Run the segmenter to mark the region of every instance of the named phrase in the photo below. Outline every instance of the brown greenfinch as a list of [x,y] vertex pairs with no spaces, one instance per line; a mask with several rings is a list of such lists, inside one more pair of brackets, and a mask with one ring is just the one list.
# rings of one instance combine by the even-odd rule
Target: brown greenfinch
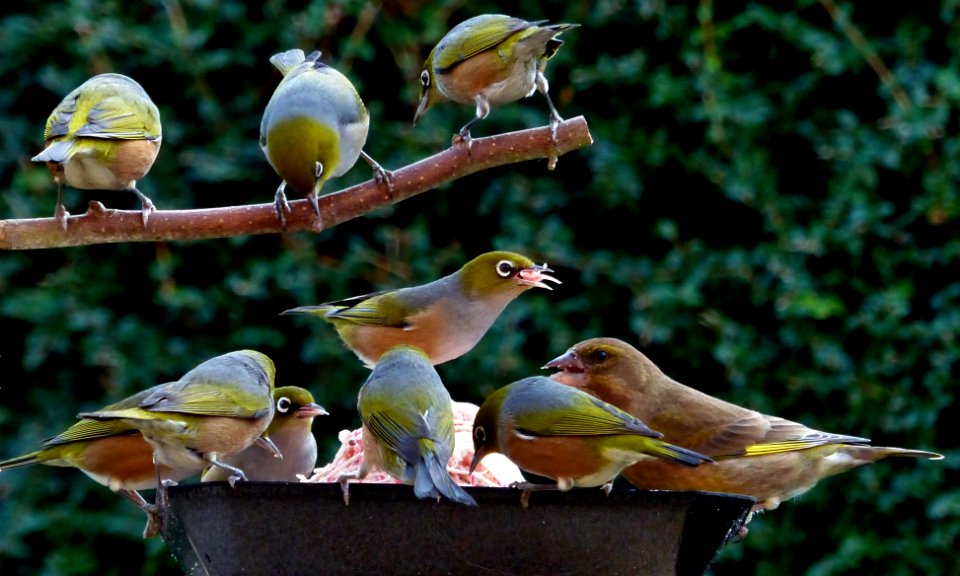
[[664,440],[707,455],[716,461],[715,465],[680,471],[654,460],[640,462],[626,469],[622,475],[636,487],[644,489],[701,490],[747,495],[756,499],[754,510],[773,510],[782,502],[806,492],[821,479],[892,456],[922,458],[938,460],[944,456],[931,452],[889,447],[870,446],[867,438],[822,432],[779,417],[766,415],[711,396],[677,382],[666,375],[641,352],[621,340],[610,338],[597,338],[580,342],[543,367],[561,370],[551,376],[554,380],[587,392],[632,414],[662,433]]

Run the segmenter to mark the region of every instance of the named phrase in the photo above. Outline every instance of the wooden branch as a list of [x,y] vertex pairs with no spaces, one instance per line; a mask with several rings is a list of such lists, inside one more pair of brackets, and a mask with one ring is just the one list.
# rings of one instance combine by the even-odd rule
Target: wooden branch
[[[581,116],[559,123],[556,146],[552,141],[549,126],[474,139],[471,146],[457,144],[440,153],[393,172],[392,190],[372,180],[320,197],[321,217],[316,219],[307,199],[292,200],[285,231],[273,213],[273,203],[191,210],[159,210],[151,213],[147,227],[143,226],[140,211],[107,209],[99,202],[90,202],[87,213],[69,217],[67,231],[63,230],[54,218],[0,220],[0,249],[15,250],[67,247],[102,243],[143,242],[221,238],[235,236],[308,230],[318,232],[382,207],[398,202],[436,187],[444,183],[491,167],[537,159],[551,159],[549,166],[556,161],[556,157],[591,144],[592,140],[585,118]],[[272,189],[265,197],[273,198]]]

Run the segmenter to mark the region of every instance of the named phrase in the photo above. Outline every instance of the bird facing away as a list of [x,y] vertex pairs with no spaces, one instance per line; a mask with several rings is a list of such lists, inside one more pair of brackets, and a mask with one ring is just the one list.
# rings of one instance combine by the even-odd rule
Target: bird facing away
[[339,477],[345,502],[349,503],[348,483],[351,478],[362,479],[372,470],[382,470],[404,483],[413,485],[415,495],[420,499],[445,497],[463,504],[473,506],[477,503],[448,474],[447,465],[453,452],[455,440],[454,419],[451,397],[429,359],[421,350],[411,346],[399,345],[387,351],[372,370],[359,392],[358,407],[362,422],[363,460],[358,471]]
[[624,471],[624,477],[640,489],[701,490],[747,495],[757,499],[753,511],[774,509],[782,502],[806,492],[821,479],[892,456],[912,457],[939,460],[943,455],[927,451],[870,446],[867,438],[823,432],[779,417],[766,415],[711,396],[677,382],[666,375],[642,353],[627,343],[613,338],[597,338],[580,342],[543,367],[561,370],[551,376],[554,380],[587,392],[638,417],[663,434],[664,440],[710,456],[717,464],[681,471],[653,460],[636,463]]
[[575,487],[590,487],[603,486],[609,492],[613,481],[623,469],[634,463],[651,460],[661,462],[680,471],[712,460],[691,450],[672,445],[660,439],[662,435],[631,415],[588,394],[541,376],[534,376],[520,380],[496,390],[487,397],[476,414],[473,431],[475,453],[471,465],[471,472],[488,453],[502,453],[523,470],[555,480],[556,485],[520,484],[524,490],[549,489],[569,490]]
[[294,49],[273,55],[269,60],[284,76],[265,108],[260,127],[260,145],[268,161],[282,180],[275,196],[275,214],[285,227],[285,214],[291,210],[285,195],[285,187],[289,186],[309,199],[316,217],[320,216],[318,200],[319,192],[327,180],[341,176],[353,166],[359,157],[363,157],[374,170],[377,181],[391,187],[392,174],[385,170],[362,150],[366,142],[370,120],[368,113],[353,84],[342,73],[319,61],[321,53],[317,50],[306,56],[302,50]]
[[58,197],[54,216],[65,231],[69,214],[63,205],[62,188],[64,184],[80,189],[130,190],[141,200],[143,225],[147,225],[150,213],[156,210],[151,200],[136,188],[136,182],[147,174],[157,157],[161,143],[161,125],[159,111],[140,84],[123,74],[107,73],[92,77],[68,94],[55,108],[47,120],[44,132],[45,149],[31,159],[35,162],[46,162],[58,187]]
[[413,122],[415,124],[433,104],[447,100],[476,107],[476,116],[461,128],[458,135],[461,141],[470,142],[470,128],[488,115],[492,107],[516,101],[529,96],[538,91],[544,95],[550,109],[550,123],[552,135],[556,141],[557,126],[562,120],[549,95],[549,84],[544,74],[548,60],[554,56],[563,42],[557,36],[579,24],[560,24],[546,25],[545,21],[529,22],[522,19],[500,14],[486,14],[474,17],[462,22],[450,30],[431,51],[424,63],[419,79],[419,99]]
[[[274,454],[255,444],[236,454],[222,459],[227,464],[243,470],[250,481],[298,481],[298,475],[309,475],[317,464],[317,444],[311,429],[314,417],[329,414],[323,407],[315,403],[312,395],[304,388],[293,386],[283,386],[274,389],[275,410],[273,418],[264,435],[272,441],[283,457],[278,459]],[[202,482],[228,480],[229,472],[224,468],[213,466],[204,471]]]
[[457,358],[472,349],[510,302],[530,288],[552,289],[545,282],[561,283],[546,272],[553,272],[545,265],[536,265],[527,257],[511,252],[496,251],[479,255],[454,273],[424,285],[379,292],[313,306],[305,306],[287,310],[281,314],[304,314],[318,317],[333,324],[344,344],[356,354],[366,366],[372,367],[387,350],[398,344],[409,344],[424,351],[434,365]]

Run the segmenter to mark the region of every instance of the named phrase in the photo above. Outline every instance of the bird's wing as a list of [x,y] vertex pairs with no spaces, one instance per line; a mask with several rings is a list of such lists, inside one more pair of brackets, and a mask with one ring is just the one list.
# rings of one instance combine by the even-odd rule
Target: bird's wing
[[59,445],[108,437],[139,433],[137,429],[120,420],[109,420],[101,421],[85,419],[78,422],[59,435],[46,440],[40,445],[44,448]]
[[801,424],[777,417],[769,416],[754,412],[719,429],[716,434],[695,449],[721,457],[772,454],[806,449],[826,444],[847,443],[869,443],[869,439],[859,437],[829,433],[815,430]]
[[87,116],[86,123],[77,130],[76,136],[111,139],[157,139],[159,135],[150,131],[136,109],[131,109],[131,103],[117,96],[111,96],[101,100],[91,108]]
[[537,436],[594,436],[628,434],[658,437],[662,435],[649,429],[643,422],[611,405],[589,396],[583,395],[570,404],[560,407],[549,407],[544,410],[537,410],[535,414],[525,414],[521,411],[516,417],[516,426],[519,432]]
[[430,438],[430,430],[422,417],[417,417],[410,419],[411,425],[407,425],[390,412],[386,411],[374,411],[363,415],[363,421],[365,426],[377,439],[381,444],[397,454],[405,461],[410,463],[418,461],[420,457],[419,440]]
[[244,390],[239,390],[234,386],[219,386],[215,384],[178,381],[157,390],[145,398],[140,404],[141,409],[152,412],[171,412],[209,416],[218,416],[242,418],[259,418],[269,413],[269,402],[251,402],[250,398],[254,393]]
[[490,49],[505,41],[511,35],[530,26],[530,23],[518,18],[510,18],[501,26],[475,26],[466,34],[459,50],[442,50],[435,57],[434,67],[437,73],[443,74],[462,62],[480,53]]
[[68,135],[70,131],[70,124],[77,110],[77,98],[68,98],[55,108],[48,119],[44,133],[44,140],[48,140]]

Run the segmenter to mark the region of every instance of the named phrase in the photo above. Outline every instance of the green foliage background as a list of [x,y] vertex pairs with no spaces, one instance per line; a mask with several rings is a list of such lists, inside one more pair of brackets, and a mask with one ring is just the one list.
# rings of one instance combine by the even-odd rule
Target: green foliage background
[[[260,115],[280,77],[267,58],[283,48],[317,49],[355,82],[374,119],[366,150],[391,169],[440,151],[473,110],[453,104],[436,108],[412,128],[416,78],[425,54],[450,26],[477,13],[506,11],[530,19],[579,22],[548,70],[554,100],[563,116],[585,115],[596,142],[562,158],[553,173],[539,161],[486,171],[317,235],[303,233],[166,244],[129,244],[0,254],[0,458],[21,454],[70,425],[75,415],[181,374],[212,355],[249,346],[267,353],[278,363],[278,384],[306,385],[332,413],[313,427],[330,459],[339,429],[358,426],[354,394],[367,373],[323,323],[276,315],[285,308],[434,279],[489,249],[513,249],[550,263],[565,284],[553,293],[529,293],[513,303],[472,353],[438,368],[456,399],[479,402],[489,390],[527,375],[580,339],[607,334],[634,342],[671,375],[708,393],[826,430],[872,437],[877,444],[933,449],[948,454],[943,462],[888,461],[824,481],[810,493],[754,520],[747,540],[724,548],[711,570],[715,574],[957,574],[960,504],[956,439],[960,272],[960,2],[841,3],[839,15],[862,31],[864,46],[853,43],[818,1],[669,3],[661,1],[521,2],[519,10],[489,2],[300,2],[70,0],[60,3],[28,1],[0,18],[0,219],[51,216],[56,191],[45,168],[28,160],[41,146],[43,121],[62,96],[95,72],[117,71],[138,79],[160,107],[165,137],[158,161],[140,187],[163,209],[270,202],[278,181],[256,144]],[[161,540],[142,541],[142,513],[75,470],[37,467],[0,473],[0,571],[4,574],[164,574],[178,571]],[[473,131],[478,136],[546,124],[548,107],[536,96],[495,111]],[[67,209],[79,214],[92,198],[116,208],[139,208],[130,194],[66,190]],[[328,190],[370,178],[362,161]],[[886,85],[867,61],[872,52],[890,71]]]

